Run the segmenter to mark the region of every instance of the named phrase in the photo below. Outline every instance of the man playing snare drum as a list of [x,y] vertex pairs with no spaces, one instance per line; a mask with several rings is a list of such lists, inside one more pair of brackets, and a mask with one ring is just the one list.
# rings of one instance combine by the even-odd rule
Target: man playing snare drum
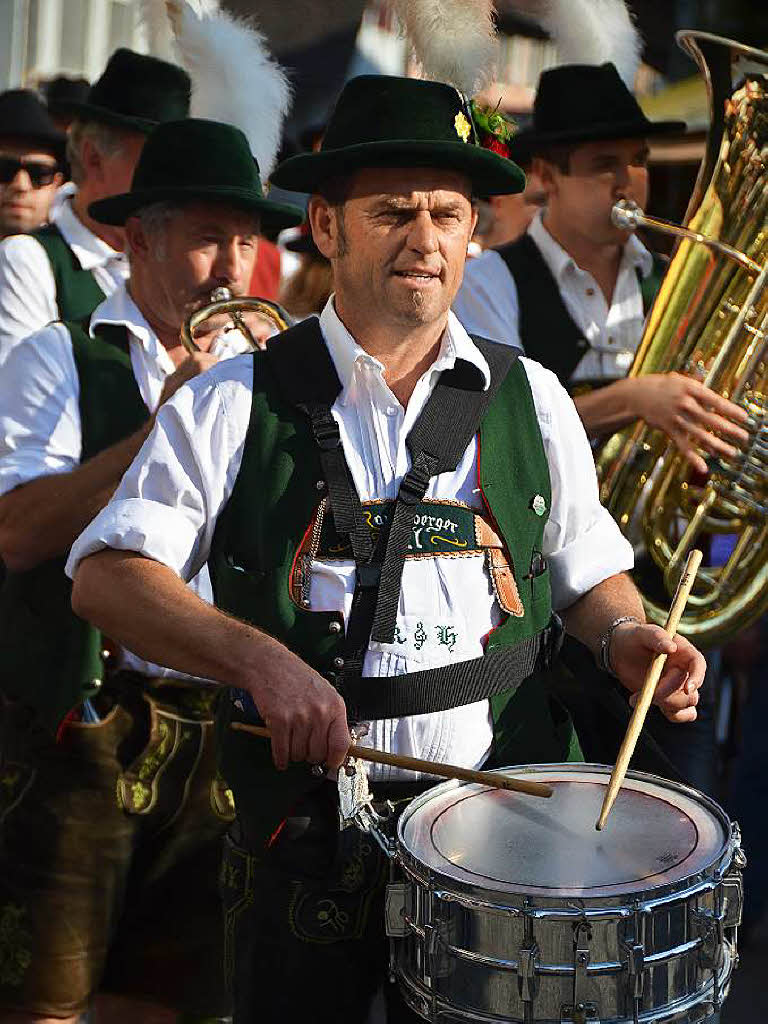
[[[331,778],[346,757],[350,722],[370,722],[366,742],[384,750],[467,766],[578,759],[580,748],[569,722],[530,673],[553,655],[552,611],[635,692],[653,653],[670,655],[656,698],[670,720],[693,720],[705,661],[688,642],[644,623],[642,605],[628,576],[632,551],[598,501],[591,451],[573,404],[552,374],[506,347],[470,338],[450,312],[475,220],[471,197],[520,191],[524,176],[514,164],[476,144],[463,98],[447,85],[415,80],[365,76],[347,84],[318,152],[286,160],[272,179],[284,188],[313,192],[309,213],[315,244],[332,262],[335,293],[319,318],[293,327],[263,353],[232,359],[186,385],[160,410],[154,430],[110,503],[77,540],[70,561],[76,610],[137,654],[230,686],[220,717],[224,771],[234,790],[239,815],[223,871],[237,1020],[366,1021],[373,994],[386,975],[382,890],[388,874],[373,842],[355,830],[338,831],[336,785],[307,768],[324,764]],[[369,772],[374,797],[398,799],[433,784],[431,778],[378,766]],[[218,609],[200,602],[183,583],[208,562]],[[269,744],[228,727],[235,720],[261,720],[273,733]],[[414,1019],[387,985],[392,1020]]]

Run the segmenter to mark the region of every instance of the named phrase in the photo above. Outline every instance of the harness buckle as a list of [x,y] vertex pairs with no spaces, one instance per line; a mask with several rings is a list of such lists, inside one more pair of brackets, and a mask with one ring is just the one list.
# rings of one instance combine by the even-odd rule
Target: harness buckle
[[311,418],[311,423],[314,440],[320,449],[324,451],[329,451],[338,447],[341,442],[338,424],[328,408],[312,411]]

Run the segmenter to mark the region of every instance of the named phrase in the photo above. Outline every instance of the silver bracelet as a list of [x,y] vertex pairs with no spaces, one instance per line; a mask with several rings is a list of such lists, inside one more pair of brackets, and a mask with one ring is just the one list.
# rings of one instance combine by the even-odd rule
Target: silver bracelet
[[615,675],[611,661],[610,654],[610,646],[613,634],[615,630],[618,626],[627,622],[634,622],[640,625],[640,621],[637,617],[630,615],[619,617],[612,621],[610,625],[600,640],[598,662],[600,669],[605,672],[610,674]]

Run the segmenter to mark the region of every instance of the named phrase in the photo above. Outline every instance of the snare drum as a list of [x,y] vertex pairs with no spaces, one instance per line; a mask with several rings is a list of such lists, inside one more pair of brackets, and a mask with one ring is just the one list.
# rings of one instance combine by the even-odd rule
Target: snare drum
[[714,801],[691,789],[653,776],[630,772],[602,833],[594,829],[611,770],[602,766],[567,764],[507,769],[554,786],[550,800],[458,782],[441,784],[415,800],[403,813],[398,826],[397,856],[406,880],[389,887],[387,910],[388,934],[396,938],[395,973],[408,1004],[419,1014],[432,1022],[509,1022],[559,1024],[662,1022],[666,1024],[691,1024],[711,1019],[719,1009],[737,961],[736,936],[742,905],[741,870],[744,864],[738,830]]

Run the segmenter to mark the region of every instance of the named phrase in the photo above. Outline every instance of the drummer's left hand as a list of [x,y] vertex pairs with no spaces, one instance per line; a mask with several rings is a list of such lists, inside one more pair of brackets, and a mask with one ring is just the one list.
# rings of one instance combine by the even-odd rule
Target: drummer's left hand
[[696,717],[696,707],[699,697],[698,691],[704,680],[706,665],[703,655],[687,640],[678,634],[671,641],[661,627],[649,624],[623,623],[615,629],[611,638],[610,659],[614,671],[622,684],[632,693],[630,704],[634,706],[652,658],[660,652],[668,655],[661,678],[656,689],[654,700],[666,718],[675,723],[692,722]]

